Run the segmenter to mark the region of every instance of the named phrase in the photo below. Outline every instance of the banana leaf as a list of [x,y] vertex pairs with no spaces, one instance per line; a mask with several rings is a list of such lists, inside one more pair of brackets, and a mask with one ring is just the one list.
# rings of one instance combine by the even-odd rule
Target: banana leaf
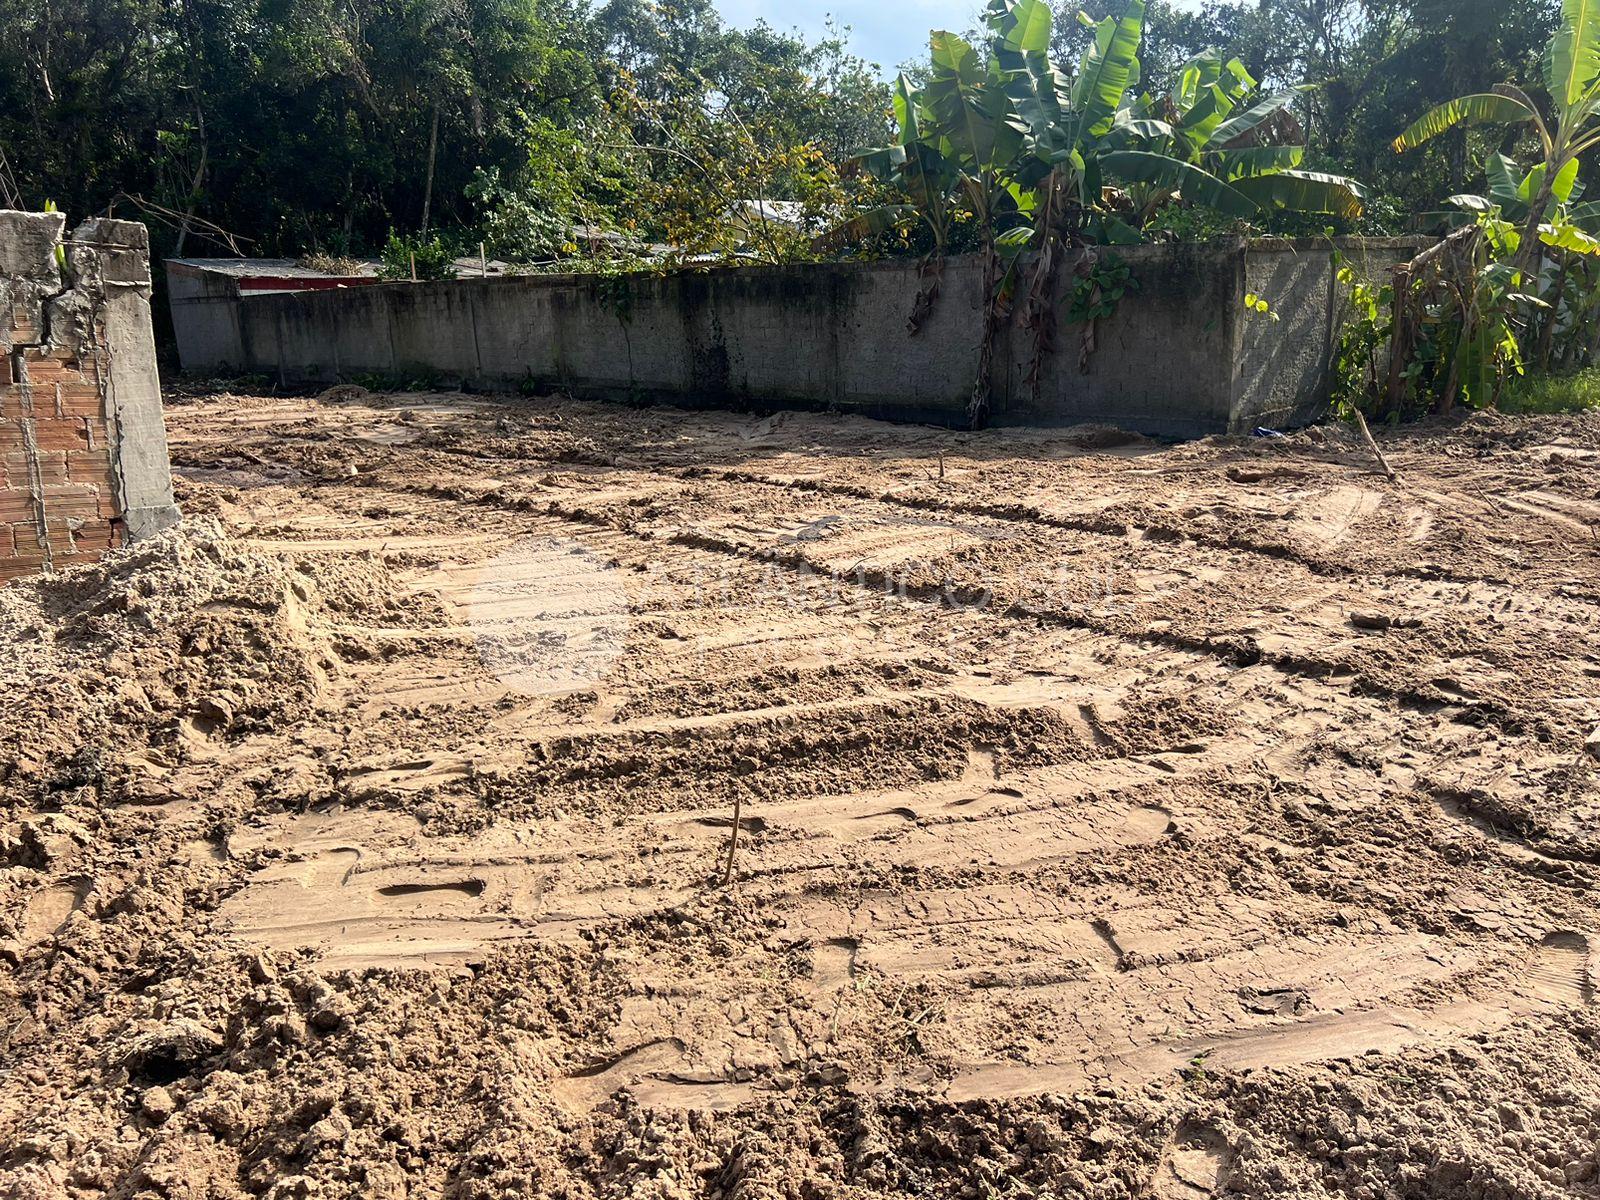
[[1199,167],[1172,157],[1141,151],[1125,150],[1105,153],[1097,156],[1104,170],[1129,182],[1152,184],[1181,191],[1184,199],[1228,215],[1247,219],[1259,215],[1259,204],[1234,187]]
[[1336,215],[1348,219],[1356,218],[1364,211],[1365,189],[1358,183],[1347,178],[1318,172],[1292,170],[1233,181],[1231,186],[1263,208],[1276,208],[1305,213]]
[[1291,103],[1298,92],[1305,89],[1296,88],[1271,94],[1253,104],[1243,112],[1232,116],[1215,128],[1207,143],[1208,149],[1221,149],[1247,134],[1285,108]]
[[1108,17],[1097,25],[1095,41],[1084,57],[1071,96],[1073,108],[1082,115],[1079,140],[1100,138],[1111,128],[1126,91],[1138,83],[1140,70],[1137,55],[1142,35],[1145,0],[1129,0],[1121,19]]
[[1534,120],[1538,114],[1521,102],[1508,96],[1495,93],[1478,93],[1457,98],[1435,107],[1401,133],[1391,144],[1398,153],[1409,150],[1458,125],[1491,124],[1511,124]]
[[1545,78],[1550,94],[1562,108],[1571,109],[1583,99],[1600,72],[1600,0],[1563,0],[1561,23],[1549,44],[1545,58]]
[[1229,181],[1298,168],[1304,156],[1304,147],[1295,145],[1283,146],[1265,146],[1219,151],[1207,156],[1207,165],[1220,177]]
[[917,209],[910,205],[885,205],[856,214],[812,239],[811,245],[814,250],[824,253],[833,253],[893,229],[918,215]]

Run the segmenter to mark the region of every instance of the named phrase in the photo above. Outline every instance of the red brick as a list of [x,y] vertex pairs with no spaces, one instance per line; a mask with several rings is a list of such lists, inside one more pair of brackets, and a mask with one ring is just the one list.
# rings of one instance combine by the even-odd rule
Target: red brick
[[[74,562],[85,562],[86,557],[99,558],[115,545],[111,522],[97,518],[93,520],[68,520],[64,518],[52,518],[44,523],[50,542],[50,554],[57,566],[69,566],[68,558]],[[36,533],[28,543],[38,542]],[[21,533],[22,538],[29,539],[29,534]]]
[[[28,455],[23,449],[6,450],[0,457],[0,483],[7,487],[31,489],[34,485],[34,470],[30,467]],[[38,482],[44,485],[56,485],[68,483],[67,464],[67,452],[58,450],[47,450],[36,455]]]
[[31,557],[19,557],[0,560],[0,584],[39,573],[45,561],[41,555]]
[[12,528],[17,556],[26,558],[31,557],[43,557],[45,542],[41,539],[37,525],[31,522],[14,524]]
[[8,524],[0,524],[0,560],[14,557],[16,553],[16,544],[12,526]]
[[98,489],[92,485],[80,484],[45,486],[42,497],[47,521],[63,520],[97,521],[103,519]]
[[91,419],[77,418],[50,418],[36,415],[34,422],[34,444],[41,451],[58,451],[87,450],[96,445],[104,446],[106,442],[104,421],[95,422]]
[[91,553],[97,556],[120,545],[120,522],[108,519],[101,519],[86,523],[74,533],[74,547],[81,554]]
[[38,312],[28,307],[14,306],[10,322],[13,342],[36,342],[40,340],[41,332],[39,325],[40,318]]
[[86,525],[101,526],[104,520],[97,515],[93,517],[71,517],[47,511],[46,524],[52,548],[68,553],[73,552],[79,532]]
[[75,484],[92,484],[108,494],[114,494],[115,484],[111,469],[109,452],[103,446],[93,451],[71,451],[66,453],[66,481]]
[[29,347],[22,350],[22,359],[27,376],[38,383],[47,379],[53,382],[64,377],[81,380],[80,365],[70,352],[65,350],[49,352],[37,347]]
[[0,524],[8,525],[28,521],[36,516],[37,508],[31,493],[22,489],[0,489]]
[[98,387],[91,383],[76,383],[60,382],[55,387],[55,411],[62,416],[101,418],[105,416],[104,398]]
[[10,354],[0,353],[0,386],[10,385],[13,381],[13,374]]
[[25,377],[36,393],[46,392],[58,385],[93,386],[95,382],[90,378],[86,378],[75,366],[48,359],[37,360],[29,358],[24,361]]
[[14,421],[21,418],[24,414],[22,385],[8,382],[4,386],[0,386],[0,418]]

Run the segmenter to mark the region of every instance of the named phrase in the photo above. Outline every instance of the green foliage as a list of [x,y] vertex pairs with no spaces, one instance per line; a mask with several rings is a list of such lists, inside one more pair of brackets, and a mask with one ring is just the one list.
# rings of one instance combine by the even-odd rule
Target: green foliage
[[[1517,149],[1504,144],[1500,131],[1486,127],[1457,131],[1430,144],[1406,161],[1396,160],[1389,145],[1396,130],[1415,115],[1458,95],[1488,91],[1505,80],[1527,90],[1539,82],[1539,54],[1554,27],[1559,0],[1316,0],[1312,2],[1237,3],[1148,0],[1140,56],[1145,89],[1160,96],[1174,88],[1189,61],[1212,46],[1225,62],[1237,59],[1260,84],[1263,98],[1290,91],[1292,100],[1278,119],[1295,122],[1304,146],[1303,169],[1349,173],[1368,184],[1367,213],[1357,220],[1333,219],[1340,233],[1396,233],[1405,231],[1404,217],[1436,206],[1444,195],[1465,190],[1476,159],[1486,149]],[[1067,0],[1058,7],[1051,54],[1060,62],[1077,57],[1089,35],[1075,17],[1079,3]],[[1327,220],[1310,225],[1292,212],[1276,212],[1263,218],[1268,232],[1301,235],[1320,230]],[[1095,19],[1121,11],[1121,0],[1080,0]]]
[[1273,308],[1268,300],[1252,292],[1246,292],[1244,296],[1244,305],[1247,313],[1254,317],[1262,317],[1277,323],[1281,318],[1279,313]]
[[1514,413],[1568,413],[1584,411],[1600,411],[1600,369],[1592,367],[1570,374],[1524,376],[1511,382],[1502,394],[1498,406],[1501,410]]
[[[1517,103],[1493,85],[1538,86],[1539,54],[1562,6],[1551,0],[1322,0],[1309,4],[1083,0],[1087,22],[1072,3],[1021,2],[998,32],[992,10],[970,37],[948,36],[942,58],[910,66],[897,98],[836,30],[811,41],[766,27],[727,29],[709,0],[608,0],[594,8],[573,0],[53,0],[0,0],[0,136],[29,206],[63,195],[77,212],[117,207],[152,221],[157,253],[230,253],[186,218],[205,218],[248,239],[250,253],[371,255],[392,231],[443,231],[515,262],[604,257],[566,237],[577,224],[626,238],[624,256],[657,241],[716,256],[807,257],[809,239],[731,215],[730,199],[789,200],[824,227],[853,212],[867,253],[980,247],[986,210],[998,232],[1036,222],[1041,171],[1052,176],[1051,220],[1080,223],[1083,239],[1115,241],[1133,227],[1158,235],[1235,231],[1243,219],[1196,212],[1195,196],[1237,205],[1232,193],[1176,166],[1153,178],[1148,160],[1122,160],[1138,178],[1120,178],[1081,147],[1170,155],[1230,186],[1263,173],[1327,174],[1346,163],[1372,183],[1361,217],[1326,193],[1318,203],[1343,231],[1397,232],[1404,215],[1469,189],[1472,166],[1489,150],[1525,160],[1538,135],[1527,121],[1508,139],[1496,127],[1455,125],[1401,164],[1386,152],[1394,128],[1458,94],[1494,96],[1503,115]],[[937,138],[887,136],[890,115],[954,64],[964,42],[970,55],[957,92],[1009,113],[971,133],[1007,144],[1013,123],[1029,160],[1013,193],[986,202],[942,174]],[[1298,234],[1326,223],[1276,206],[1311,196],[1312,182],[1255,184],[1253,227]],[[1553,47],[1547,63],[1567,96],[1594,63],[1594,39],[1582,30]],[[837,171],[854,147],[889,143],[904,152],[904,169]]]
[[1394,139],[1393,148],[1400,153],[1412,149],[1453,128],[1466,125],[1507,124],[1537,120],[1537,110],[1519,99],[1494,93],[1486,93],[1455,98],[1429,111]]
[[[718,226],[694,247],[716,253],[770,253],[775,243],[730,217],[734,202],[747,198],[792,201],[831,215],[848,189],[833,168],[851,146],[882,137],[890,99],[874,68],[849,54],[838,31],[812,41],[767,27],[727,29],[708,0],[614,0],[597,7],[571,0],[101,0],[0,1],[0,144],[18,170],[25,204],[70,195],[74,211],[120,210],[151,222],[156,254],[240,252],[200,233],[200,218],[237,233],[246,253],[372,255],[394,230],[410,235],[442,231],[466,247],[485,242],[499,258],[540,262],[585,254],[570,227],[598,228],[642,246],[686,229]],[[809,253],[804,237],[777,247]]]
[[[1527,127],[1536,137],[1541,158],[1525,172],[1503,151],[1485,157],[1486,194],[1457,193],[1447,201],[1457,210],[1472,260],[1431,293],[1427,311],[1431,327],[1449,334],[1434,347],[1440,367],[1434,378],[1438,406],[1495,404],[1507,385],[1530,369],[1547,370],[1554,364],[1582,365],[1596,354],[1594,284],[1600,281],[1600,241],[1592,230],[1598,212],[1576,204],[1584,189],[1580,177],[1586,152],[1600,145],[1600,7],[1591,0],[1563,0],[1560,23],[1546,48],[1544,76],[1550,96],[1549,120],[1530,97],[1512,84],[1450,100],[1431,109],[1393,141],[1396,152],[1405,152],[1462,126],[1500,123]],[[1396,338],[1413,378],[1421,378],[1425,358],[1403,338]]]
[[626,324],[631,320],[632,306],[632,282],[626,275],[616,274],[614,275],[602,275],[594,282],[598,293],[606,302],[620,323]]
[[[54,248],[53,254],[58,270],[66,270],[68,262],[66,249],[63,244],[58,243]],[[46,199],[42,211],[46,213],[56,213],[61,211],[53,199]]]
[[1393,287],[1387,284],[1377,285],[1349,264],[1337,265],[1336,278],[1346,292],[1343,320],[1330,367],[1330,395],[1333,412],[1341,419],[1350,420],[1357,410],[1373,418],[1402,415],[1398,412],[1384,411],[1383,381],[1380,372],[1392,335]]
[[440,237],[408,236],[392,232],[383,248],[378,278],[389,280],[409,280],[428,281],[452,278],[457,273],[453,264],[456,254]]
[[353,252],[378,247],[389,230],[458,225],[471,219],[462,191],[476,166],[516,163],[522,117],[533,111],[576,117],[598,88],[592,54],[586,52],[582,12],[560,0],[221,0],[204,4],[158,0],[64,0],[44,6],[0,0],[0,140],[15,163],[26,163],[25,186],[72,196],[74,208],[101,211],[120,196],[142,197],[132,211],[150,219],[171,248],[203,253],[229,252],[216,244],[196,248],[194,227],[182,233],[184,214],[204,217],[243,236],[258,253]]
[[350,381],[372,392],[421,392],[436,391],[442,386],[443,378],[437,370],[425,365],[415,365],[396,372],[379,372],[357,373]]
[[705,0],[658,6],[635,0],[616,0],[602,12],[602,22],[612,24],[615,59],[607,100],[612,127],[603,135],[626,166],[630,200],[612,209],[616,229],[645,242],[666,244],[669,259],[737,258],[773,262],[815,257],[811,239],[856,198],[871,200],[879,190],[869,179],[845,179],[839,168],[850,146],[884,137],[890,105],[889,89],[876,79],[873,68],[848,52],[843,36],[835,30],[814,44],[759,24],[750,30],[724,30]]
[[480,168],[466,188],[466,196],[483,207],[481,230],[486,253],[509,262],[530,263],[575,253],[577,248],[572,235],[573,212],[562,207],[563,196],[542,189],[530,179],[518,185],[503,182],[499,168]]
[[1138,284],[1128,264],[1112,253],[1096,261],[1089,270],[1077,276],[1064,318],[1070,325],[1108,318],[1114,314],[1121,299],[1131,290],[1137,290]]
[[[860,214],[835,230],[827,244],[881,233],[913,210],[931,232],[936,253],[947,247],[959,213],[970,213],[984,232],[983,240],[1005,253],[1062,244],[1129,242],[1165,210],[1178,206],[1205,208],[1238,221],[1258,221],[1281,209],[1358,218],[1364,207],[1364,189],[1344,177],[1300,169],[1305,148],[1291,141],[1297,127],[1285,115],[1296,90],[1265,94],[1241,62],[1207,50],[1187,61],[1166,96],[1138,95],[1144,0],[1133,0],[1098,22],[1079,14],[1093,35],[1071,80],[1050,58],[1048,7],[1040,0],[991,0],[983,19],[983,45],[942,30],[930,34],[931,63],[920,87],[902,74],[895,93],[896,142],[857,154],[855,167],[901,192],[902,201]],[[1010,231],[1029,227],[1032,237],[1009,237]]]
[[[1120,113],[1111,131],[1113,144],[1139,147],[1102,156],[1101,164],[1130,184],[1131,224],[1142,228],[1179,198],[1259,226],[1280,210],[1306,214],[1335,214],[1352,222],[1364,212],[1366,190],[1343,176],[1300,169],[1307,154],[1290,107],[1305,88],[1265,91],[1241,60],[1209,47],[1183,63],[1166,95],[1145,93]],[[1166,164],[1151,154],[1178,159],[1182,166]]]

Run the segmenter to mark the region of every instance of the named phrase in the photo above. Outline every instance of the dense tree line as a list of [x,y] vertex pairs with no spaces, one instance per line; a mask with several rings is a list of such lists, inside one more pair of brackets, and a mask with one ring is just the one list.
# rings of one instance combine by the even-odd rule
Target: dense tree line
[[[865,184],[840,172],[852,149],[882,141],[892,122],[884,72],[850,54],[843,36],[811,41],[767,27],[728,29],[708,0],[613,0],[595,7],[578,0],[0,0],[0,202],[36,207],[51,198],[74,213],[107,209],[152,219],[166,251],[219,252],[202,220],[247,238],[251,253],[371,253],[393,232],[454,231],[505,256],[530,259],[571,251],[574,224],[713,252],[762,239],[730,216],[731,199],[798,201],[823,218]],[[1388,148],[1394,134],[1430,104],[1503,81],[1533,82],[1559,6],[1552,0],[1212,0],[1195,13],[1152,2],[1146,17],[1145,86],[1157,90],[1190,55],[1208,45],[1240,57],[1256,77],[1274,86],[1312,85],[1295,103],[1311,164],[1355,175],[1372,189],[1365,228],[1400,229],[1411,215],[1480,180],[1484,139],[1501,138],[1509,152],[1520,133],[1455,132],[1403,161]],[[1076,61],[1086,33],[1068,0],[1055,26],[1061,61]],[[1121,0],[1083,0],[1092,18],[1118,10]]]
[[189,252],[216,252],[216,243],[182,219],[191,214],[246,238],[255,253],[357,253],[378,248],[391,231],[485,230],[506,243],[498,249],[525,257],[558,251],[573,223],[603,225],[651,238],[684,234],[700,217],[725,210],[729,193],[801,200],[828,185],[850,148],[879,136],[887,114],[887,89],[836,37],[813,43],[765,27],[727,29],[708,0],[614,0],[596,9],[572,0],[0,0],[0,202],[36,207],[52,198],[71,211],[145,212]]

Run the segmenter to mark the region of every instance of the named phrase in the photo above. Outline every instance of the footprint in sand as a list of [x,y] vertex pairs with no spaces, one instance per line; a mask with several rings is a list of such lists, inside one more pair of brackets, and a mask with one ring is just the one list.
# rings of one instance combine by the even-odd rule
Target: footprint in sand
[[1209,1127],[1186,1124],[1179,1128],[1164,1152],[1149,1194],[1155,1200],[1195,1200],[1220,1194],[1227,1183],[1233,1152],[1220,1134]]
[[1526,998],[1562,1007],[1574,1007],[1589,1003],[1594,997],[1594,989],[1589,973],[1590,940],[1580,932],[1562,930],[1549,933],[1544,937],[1519,990]]
[[34,894],[28,902],[22,930],[22,941],[26,946],[41,943],[53,937],[63,928],[70,917],[81,905],[87,893],[87,884],[51,885]]

